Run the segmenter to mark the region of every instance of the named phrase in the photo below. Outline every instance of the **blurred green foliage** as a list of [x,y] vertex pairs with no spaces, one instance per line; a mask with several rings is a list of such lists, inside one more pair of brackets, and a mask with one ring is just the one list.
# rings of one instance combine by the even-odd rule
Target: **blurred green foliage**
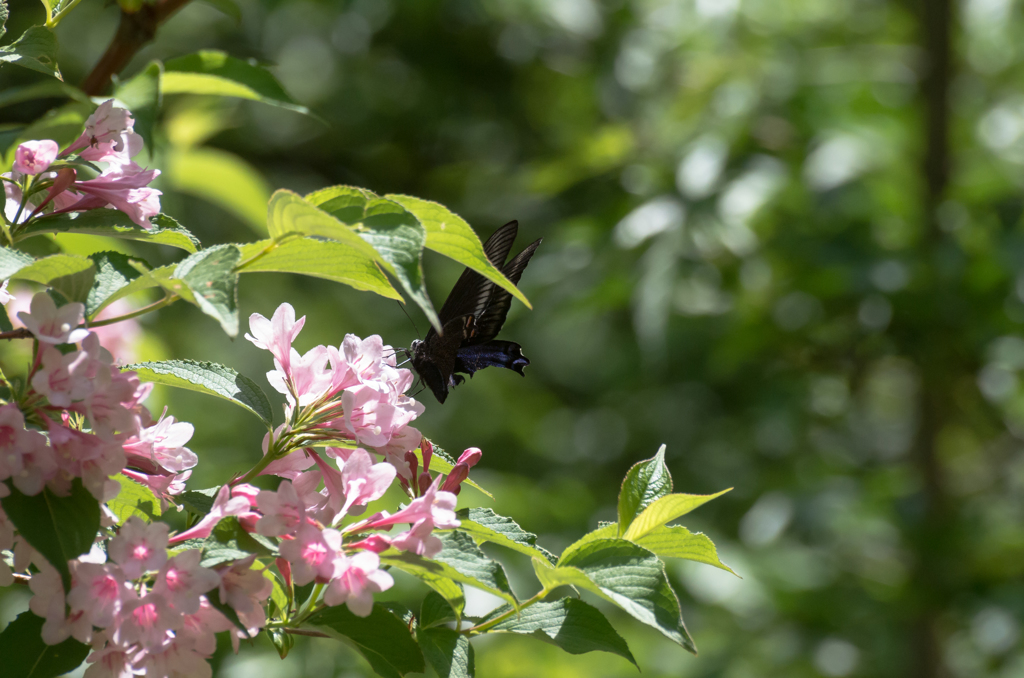
[[[671,569],[699,655],[694,658],[626,618],[615,618],[646,676],[1024,676],[1024,393],[1018,377],[1024,366],[1024,104],[1021,2],[1005,0],[903,2],[880,0],[354,0],[244,0],[240,21],[196,1],[174,16],[122,74],[130,78],[152,61],[210,48],[270,63],[289,93],[321,119],[252,102],[166,95],[149,165],[163,169],[164,208],[208,245],[263,237],[262,204],[274,187],[304,192],[340,183],[437,200],[465,217],[483,237],[510,218],[520,220],[523,241],[546,239],[521,283],[535,310],[515,304],[503,336],[521,342],[532,363],[526,378],[488,370],[458,389],[442,408],[429,398],[419,428],[450,451],[478,445],[485,454],[473,477],[495,493],[495,503],[468,489],[461,498],[511,516],[555,551],[615,515],[617,484],[627,468],[665,443],[678,492],[736,490],[689,516],[689,527],[707,532],[742,579],[692,562]],[[266,274],[242,282],[241,312],[269,314],[284,300],[308,317],[299,348],[375,333],[403,347],[416,335],[395,303],[315,279]],[[195,423],[196,488],[250,467],[263,432],[239,409],[178,393],[158,393],[176,417]],[[194,308],[177,305],[145,320],[147,358],[184,357],[221,362],[255,378],[271,367],[246,341],[232,342]],[[476,654],[480,676],[628,676],[636,669],[608,655],[569,656],[528,639],[486,639]],[[332,641],[300,639],[288,661],[280,662],[269,644],[218,660],[219,676],[367,675],[367,664]],[[65,82],[80,83],[101,54],[118,20],[117,6],[86,0],[58,28]],[[438,304],[460,271],[441,257],[427,257],[427,282]],[[45,98],[0,108],[0,123],[26,123],[63,101]],[[12,2],[9,35],[42,18],[40,5]],[[0,88],[33,81],[34,73],[4,68]],[[942,62],[942,17],[952,20],[951,63]],[[413,582],[399,580],[392,597],[423,595]],[[529,564],[507,558],[514,586]]]

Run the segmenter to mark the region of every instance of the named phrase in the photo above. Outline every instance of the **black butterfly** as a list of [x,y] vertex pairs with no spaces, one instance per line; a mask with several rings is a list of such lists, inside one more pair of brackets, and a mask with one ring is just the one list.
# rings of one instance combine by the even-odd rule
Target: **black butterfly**
[[[444,403],[450,388],[463,382],[462,373],[472,376],[476,371],[492,366],[505,367],[523,375],[529,360],[523,355],[519,344],[495,339],[505,321],[512,299],[510,293],[468,267],[457,281],[438,315],[444,332],[440,334],[431,328],[423,341],[415,340],[408,351],[415,371],[431,390],[440,403]],[[536,240],[505,264],[518,230],[518,221],[511,221],[497,230],[484,244],[484,252],[488,258],[513,284],[517,284],[522,274],[541,241]]]

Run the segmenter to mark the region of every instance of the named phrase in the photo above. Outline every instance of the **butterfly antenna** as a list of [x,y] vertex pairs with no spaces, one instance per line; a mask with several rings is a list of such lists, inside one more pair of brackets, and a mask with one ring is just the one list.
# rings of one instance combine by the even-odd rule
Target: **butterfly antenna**
[[406,315],[413,327],[418,339],[422,339],[419,333],[418,328],[413,320],[405,308],[404,304],[396,300],[403,312]]

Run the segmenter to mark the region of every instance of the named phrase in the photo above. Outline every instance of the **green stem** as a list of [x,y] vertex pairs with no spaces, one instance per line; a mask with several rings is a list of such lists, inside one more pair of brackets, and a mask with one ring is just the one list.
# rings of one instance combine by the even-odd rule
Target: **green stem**
[[65,15],[77,5],[82,0],[71,0],[69,4],[52,17],[47,20],[46,25],[51,28],[56,27]]
[[114,324],[118,322],[140,316],[168,305],[181,298],[176,294],[172,293],[157,301],[133,312],[124,315],[98,321],[91,321],[87,327],[92,328]]
[[544,599],[550,591],[547,588],[542,590],[519,606],[519,608],[512,608],[508,611],[489,621],[460,632],[469,635],[474,635],[483,633],[505,620],[517,614],[522,610]]

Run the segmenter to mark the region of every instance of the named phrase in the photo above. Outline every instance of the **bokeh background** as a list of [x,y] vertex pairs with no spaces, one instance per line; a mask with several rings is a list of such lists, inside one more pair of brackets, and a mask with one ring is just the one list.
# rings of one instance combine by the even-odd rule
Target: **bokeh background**
[[[171,19],[123,73],[130,77],[150,61],[212,48],[268,63],[291,94],[320,119],[251,102],[169,95],[161,113],[151,165],[163,170],[164,209],[208,244],[256,239],[264,233],[265,200],[276,187],[304,192],[340,183],[437,200],[465,217],[483,237],[513,217],[521,222],[520,246],[545,238],[521,284],[535,310],[515,304],[503,336],[521,342],[532,362],[525,379],[509,372],[483,371],[440,406],[427,395],[419,428],[451,452],[478,445],[485,453],[473,476],[496,495],[495,503],[468,489],[460,499],[513,516],[555,551],[614,515],[618,484],[627,468],[665,445],[678,492],[733,491],[685,518],[688,527],[707,533],[742,579],[695,563],[672,563],[669,571],[700,654],[694,658],[649,629],[609,610],[647,677],[1024,677],[1024,395],[1018,375],[1024,363],[1024,10],[1016,0],[239,0],[240,19],[196,0]],[[321,280],[268,274],[242,278],[242,317],[290,302],[307,318],[299,348],[375,333],[402,347],[417,335],[397,304]],[[157,402],[197,428],[191,447],[202,458],[192,483],[203,488],[253,464],[262,434],[245,413],[226,404],[164,391]],[[180,304],[143,320],[142,358],[185,357],[222,362],[258,379],[270,366],[265,354],[243,340],[229,341],[212,320]],[[571,656],[531,639],[501,636],[478,643],[478,676],[633,676],[636,669],[612,655]],[[370,676],[359,654],[331,641],[303,639],[284,663],[263,639],[237,657],[218,655],[217,676]],[[116,4],[85,0],[58,28],[65,80],[79,84],[106,47],[118,21]],[[428,253],[424,265],[436,304],[461,272],[454,263]],[[17,126],[64,102],[53,98],[0,108],[0,122]],[[9,37],[43,18],[38,3],[13,1]],[[519,593],[531,595],[529,564],[504,557]],[[0,87],[33,80],[34,73],[6,67]],[[424,594],[413,581],[388,593],[411,601]],[[2,600],[6,620],[25,604],[16,593]],[[157,263],[171,254],[150,248],[143,254]],[[68,249],[97,246],[67,238]],[[410,308],[421,333],[427,322]]]

